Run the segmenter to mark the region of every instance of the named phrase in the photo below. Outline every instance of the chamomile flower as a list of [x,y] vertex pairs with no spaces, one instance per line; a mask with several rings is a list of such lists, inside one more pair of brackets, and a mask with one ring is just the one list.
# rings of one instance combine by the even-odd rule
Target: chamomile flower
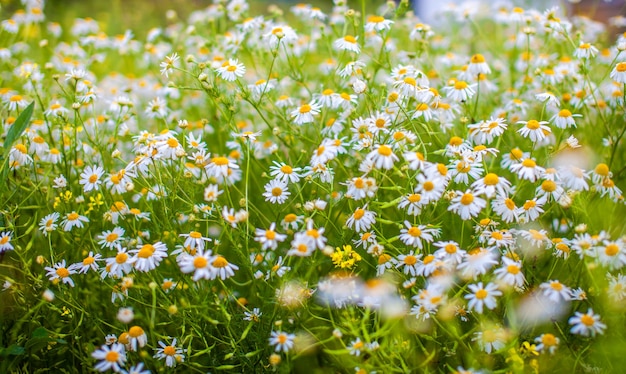
[[262,244],[262,250],[266,250],[268,249],[275,250],[277,247],[279,242],[283,242],[287,237],[287,235],[278,233],[275,231],[276,223],[272,222],[269,228],[265,230],[257,228],[255,231],[255,236],[254,240]]
[[89,222],[89,219],[85,216],[80,215],[74,211],[67,214],[61,222],[64,231],[71,231],[75,227],[82,228],[84,227],[84,223]]
[[420,248],[418,249],[423,249],[425,243],[431,243],[435,237],[438,237],[440,233],[439,229],[429,227],[424,225],[420,225],[414,226],[408,221],[404,221],[405,228],[401,229],[399,238],[405,245]]
[[287,188],[287,183],[281,180],[275,179],[264,185],[265,191],[263,194],[265,200],[270,202],[273,204],[283,204],[288,198],[291,194]]
[[565,129],[571,127],[576,127],[575,117],[582,117],[582,114],[572,114],[571,110],[566,109],[562,109],[552,117],[551,117],[550,121],[557,127],[561,129]]
[[194,273],[192,278],[195,283],[200,279],[211,279],[211,269],[210,264],[212,252],[209,250],[205,251],[197,250],[194,255],[183,253],[177,258],[178,265],[183,273]]
[[333,42],[333,46],[336,50],[343,51],[347,51],[352,52],[358,54],[360,53],[360,47],[357,41],[359,37],[355,37],[351,35],[347,35],[338,39]]
[[310,102],[303,104],[296,109],[291,111],[290,115],[294,123],[298,125],[302,125],[314,122],[314,117],[319,115],[321,109],[321,105],[314,100]]
[[477,77],[480,74],[490,74],[491,70],[486,62],[485,57],[479,53],[472,56],[469,64],[467,68],[467,73]]
[[42,233],[46,236],[51,232],[55,231],[57,228],[57,221],[60,217],[60,215],[57,211],[47,215],[40,220],[39,224],[39,228]]
[[1,254],[7,251],[15,249],[11,243],[12,236],[12,232],[6,231],[8,232],[1,232],[0,235],[0,254]]
[[46,276],[48,277],[51,282],[62,282],[68,284],[72,287],[75,286],[74,282],[71,277],[71,275],[76,274],[76,270],[71,266],[66,266],[66,261],[62,259],[62,261],[53,265],[53,267],[44,267],[47,272]]
[[471,186],[475,194],[479,196],[483,195],[488,198],[492,198],[496,195],[507,195],[511,190],[511,183],[503,177],[501,177],[494,173],[487,173],[485,177],[474,182]]
[[272,331],[269,340],[269,345],[274,346],[275,352],[287,352],[293,347],[294,343],[295,335],[280,331]]
[[551,130],[549,126],[545,126],[549,123],[546,121],[538,121],[533,119],[528,121],[518,121],[517,124],[522,124],[526,125],[517,131],[519,133],[524,137],[529,139],[534,142],[542,141],[546,138],[547,134],[551,133]]
[[575,312],[575,315],[569,318],[568,323],[573,326],[569,331],[573,334],[578,334],[584,336],[588,336],[595,337],[596,334],[603,334],[607,326],[600,321],[600,317],[597,313],[596,315],[590,307],[587,312],[588,313]]
[[206,243],[210,242],[211,239],[203,236],[200,232],[195,231],[191,231],[187,234],[181,234],[178,236],[184,237],[185,241],[183,245],[185,248],[194,249],[204,250]]
[[98,272],[99,268],[98,262],[103,260],[101,254],[95,254],[91,250],[86,257],[80,262],[76,263],[72,265],[74,269],[78,271],[79,274],[84,274],[91,270]]
[[94,368],[101,372],[112,370],[118,373],[125,364],[127,359],[124,345],[119,343],[113,343],[115,344],[101,346],[98,350],[94,351],[91,355],[94,359],[99,360],[96,364]]
[[611,78],[615,81],[622,84],[626,84],[626,62],[618,62],[615,67],[611,72],[610,74],[610,78]]
[[233,276],[234,276],[234,271],[239,269],[238,266],[228,262],[225,257],[220,255],[216,255],[210,258],[210,280],[218,278],[224,280]]
[[159,348],[155,348],[156,352],[153,357],[158,359],[165,360],[166,367],[175,367],[177,363],[184,362],[185,357],[183,353],[183,349],[176,346],[177,340],[175,337],[170,344],[167,344],[162,341],[158,341]]
[[472,293],[464,296],[468,300],[468,307],[470,310],[474,310],[478,313],[482,315],[484,306],[488,309],[494,309],[497,305],[496,297],[501,296],[502,293],[494,283],[488,283],[484,288],[482,282],[469,285],[468,287]]
[[536,349],[538,352],[554,354],[560,342],[559,338],[550,333],[544,333],[533,340],[537,343]]
[[394,21],[386,19],[384,17],[376,15],[368,16],[367,21],[365,25],[365,32],[372,32],[374,31],[379,32],[387,30],[390,30],[391,26],[394,22]]
[[241,63],[236,59],[230,59],[224,62],[221,67],[217,68],[216,71],[221,78],[225,80],[230,82],[234,81],[243,76],[246,72],[246,68],[243,63]]
[[356,209],[352,215],[347,219],[346,224],[347,227],[354,230],[359,233],[363,232],[368,231],[371,227],[376,221],[375,217],[377,213],[367,209],[367,203],[365,206]]
[[276,179],[284,182],[293,183],[298,183],[303,175],[301,174],[302,168],[298,167],[293,167],[284,163],[281,163],[274,161],[272,166],[270,166],[270,175]]
[[486,207],[486,201],[476,195],[469,189],[464,192],[460,191],[456,191],[456,196],[452,199],[448,210],[458,214],[463,220],[467,220],[471,218],[479,215],[482,209]]
[[143,272],[147,272],[156,268],[164,258],[168,256],[167,251],[167,246],[161,242],[157,242],[153,244],[147,243],[139,246],[134,250],[128,252],[134,256],[128,262],[132,263],[136,269]]
[[586,43],[581,41],[581,42],[578,47],[574,52],[574,57],[578,58],[579,59],[589,59],[595,57],[599,51],[597,48],[589,43]]
[[497,279],[508,285],[520,288],[524,286],[525,279],[524,275],[522,271],[522,266],[521,262],[515,261],[507,257],[503,256],[502,261],[501,267],[494,271],[494,275],[496,275]]
[[540,288],[544,296],[556,303],[564,301],[570,301],[571,289],[563,284],[557,280],[552,280],[540,284]]
[[421,212],[423,207],[429,202],[422,198],[422,194],[414,193],[413,194],[403,195],[398,205],[398,209],[407,209],[407,214],[415,216],[419,215]]
[[475,90],[476,84],[468,84],[467,82],[460,80],[453,80],[450,84],[443,89],[451,100],[459,102],[464,102],[472,98],[476,91]]
[[80,175],[79,184],[84,186],[83,187],[84,192],[88,192],[92,190],[99,190],[99,187],[102,182],[101,178],[104,173],[104,169],[99,166],[91,167],[93,166],[87,166]]
[[520,179],[524,179],[534,183],[538,179],[544,175],[546,169],[537,165],[535,160],[531,158],[524,158],[521,162],[512,164],[509,168],[513,173],[517,174]]
[[393,152],[391,146],[384,144],[379,144],[374,147],[374,149],[367,155],[367,159],[372,161],[374,165],[377,169],[382,169],[387,170],[392,169],[395,161],[396,163],[399,159]]
[[103,232],[96,237],[101,248],[106,248],[113,249],[118,247],[124,239],[125,230],[121,227],[116,227],[112,230],[108,230]]

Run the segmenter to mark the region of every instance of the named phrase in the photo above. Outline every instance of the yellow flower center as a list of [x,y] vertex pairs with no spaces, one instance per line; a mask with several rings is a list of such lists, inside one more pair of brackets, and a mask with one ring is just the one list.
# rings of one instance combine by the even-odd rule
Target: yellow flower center
[[356,43],[356,39],[352,36],[350,35],[346,35],[344,38],[345,41],[349,43],[354,44]]
[[434,189],[435,187],[434,183],[431,181],[425,181],[423,185],[423,189],[426,191],[430,191]]
[[407,255],[406,257],[405,255],[404,262],[405,264],[411,266],[417,263],[417,259],[416,256],[412,255]]
[[293,172],[293,171],[292,167],[288,165],[285,165],[280,168],[280,169],[282,173],[287,174],[292,174]]
[[143,258],[149,258],[155,251],[155,249],[153,245],[149,244],[146,244],[142,246],[137,255],[138,257]]
[[543,190],[549,193],[553,192],[556,190],[557,186],[555,182],[550,180],[546,180],[542,182],[541,187]]
[[477,291],[475,295],[477,299],[484,299],[488,296],[488,292],[486,290],[482,289],[481,289]]
[[299,112],[302,114],[309,113],[311,110],[311,106],[308,104],[304,104],[299,108]]
[[228,265],[228,261],[222,256],[219,256],[213,261],[212,266],[216,268],[223,268],[227,266]]
[[541,341],[544,346],[555,346],[557,343],[556,338],[553,334],[547,333],[542,336]]
[[610,243],[612,244],[608,244],[605,248],[605,254],[608,256],[614,256],[619,252],[619,248],[616,244]]
[[493,173],[489,173],[485,176],[484,181],[485,185],[486,185],[490,186],[497,185],[499,181],[499,177],[495,174]]
[[404,83],[412,86],[416,86],[416,80],[412,77],[405,77],[403,81],[404,81]]
[[454,244],[448,244],[444,247],[445,251],[449,254],[453,254],[456,253],[458,249],[456,245]]
[[130,328],[128,334],[129,332],[130,337],[135,338],[137,338],[143,335],[144,335],[144,331],[141,327],[137,326],[134,326]]
[[119,358],[119,353],[115,351],[112,350],[107,353],[105,357],[105,360],[109,362],[117,362]]
[[510,210],[514,210],[515,208],[515,204],[513,200],[509,198],[506,198],[504,202],[505,206]]
[[609,170],[608,165],[605,164],[605,163],[601,163],[597,165],[594,170],[596,174],[605,177],[609,175]]
[[196,269],[204,268],[206,267],[208,263],[207,259],[202,256],[199,256],[194,259],[193,264]]
[[364,216],[365,212],[365,210],[363,209],[358,209],[354,212],[354,216],[353,214],[355,220],[359,220]]
[[218,166],[224,166],[228,165],[229,161],[228,158],[224,157],[216,157],[212,158],[212,160],[213,163]]
[[419,194],[413,194],[409,195],[408,199],[410,203],[418,203],[421,199],[421,195]]
[[616,70],[619,72],[626,72],[626,62],[621,62],[616,65]]
[[536,129],[540,128],[540,125],[538,121],[534,120],[529,120],[526,125],[526,127],[532,130],[536,130]]
[[68,214],[67,219],[69,221],[74,221],[78,219],[79,217],[79,215],[75,212],[71,212],[73,213]]
[[593,317],[590,316],[586,314],[583,314],[580,319],[583,324],[587,326],[593,326],[595,322],[593,318]]
[[59,277],[64,278],[69,276],[70,275],[68,269],[63,267],[56,269],[56,273]]
[[386,145],[381,145],[378,149],[378,153],[381,155],[386,157],[391,155],[392,153],[392,151],[390,147]]
[[384,17],[378,16],[371,16],[369,17],[368,18],[368,22],[373,23],[380,23],[384,21],[385,20]]
[[266,239],[270,240],[274,240],[276,236],[276,232],[271,230],[267,230],[265,233],[265,235]]
[[115,259],[118,264],[122,264],[126,263],[127,259],[128,259],[128,255],[126,253],[122,252],[117,254]]
[[454,85],[454,88],[457,90],[462,90],[467,88],[468,86],[468,84],[464,81],[456,81]]
[[512,264],[507,266],[507,272],[515,275],[519,273],[520,269],[517,265]]
[[273,196],[278,197],[282,195],[283,194],[283,190],[279,187],[274,187],[271,192]]
[[407,232],[410,236],[415,237],[419,237],[421,236],[421,232],[420,228],[416,227],[410,227]]
[[479,63],[483,63],[485,62],[485,58],[484,57],[482,54],[476,54],[471,57],[470,62],[475,64]]
[[466,206],[471,204],[474,200],[474,198],[473,194],[469,193],[465,193],[461,198],[460,202],[462,203],[460,204],[466,205]]
[[167,347],[163,348],[163,354],[167,355],[168,356],[172,356],[176,354],[176,351],[175,347],[171,346],[165,346]]
[[532,168],[536,167],[536,162],[533,160],[529,158],[525,159],[524,160],[522,163],[523,166],[527,168]]

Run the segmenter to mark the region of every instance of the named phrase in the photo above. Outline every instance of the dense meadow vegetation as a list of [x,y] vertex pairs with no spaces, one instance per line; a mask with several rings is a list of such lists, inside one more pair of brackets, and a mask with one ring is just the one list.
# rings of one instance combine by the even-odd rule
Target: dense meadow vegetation
[[309,4],[272,6],[259,12],[243,0],[218,0],[183,17],[167,11],[162,26],[109,35],[97,19],[85,17],[64,24],[48,21],[43,0],[22,0],[0,23],[0,372],[287,372],[337,373],[454,372],[617,372],[625,366],[626,304],[626,211],[622,190],[626,184],[626,35],[614,32],[626,19],[615,15],[606,25],[582,16],[568,17],[561,8],[530,9],[505,1],[443,6],[436,23],[418,19],[404,2],[374,8],[358,3],[355,10],[340,0],[324,11]]

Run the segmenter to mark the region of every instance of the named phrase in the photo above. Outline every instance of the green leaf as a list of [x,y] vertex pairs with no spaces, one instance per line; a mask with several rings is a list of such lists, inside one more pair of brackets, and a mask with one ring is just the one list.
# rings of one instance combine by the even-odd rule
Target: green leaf
[[34,108],[34,101],[26,107],[26,108],[18,117],[14,124],[10,127],[3,145],[5,154],[4,157],[7,158],[9,153],[10,149],[18,138],[22,135],[30,121]]
[[0,351],[0,356],[19,355],[21,355],[25,353],[25,351],[24,347],[19,346],[15,344],[13,344],[7,348],[2,348]]
[[33,331],[32,336],[34,338],[48,338],[48,331],[43,327],[39,327]]

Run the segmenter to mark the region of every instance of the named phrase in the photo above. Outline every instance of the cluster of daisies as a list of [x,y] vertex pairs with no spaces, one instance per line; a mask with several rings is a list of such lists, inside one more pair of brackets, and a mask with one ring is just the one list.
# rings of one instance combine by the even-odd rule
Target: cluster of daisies
[[[77,39],[63,41],[61,25],[44,21],[42,0],[23,0],[25,9],[2,23],[2,31],[19,38],[26,26],[38,25],[46,37],[35,44],[53,51],[46,60],[31,61],[32,39],[0,48],[0,63],[6,66],[9,87],[0,88],[3,106],[2,133],[6,138],[31,100],[39,104],[24,133],[5,153],[13,184],[23,177],[46,187],[33,222],[40,230],[0,227],[0,254],[23,251],[32,240],[45,249],[36,260],[53,288],[70,295],[77,283],[111,293],[110,303],[130,305],[142,297],[134,283],[161,281],[162,294],[171,301],[190,290],[221,290],[224,303],[235,300],[243,322],[258,325],[267,347],[264,361],[275,367],[298,345],[294,309],[308,305],[310,314],[352,308],[430,326],[432,320],[455,321],[469,331],[463,344],[486,354],[500,354],[518,340],[529,339],[526,349],[538,354],[555,355],[565,334],[595,337],[611,329],[600,315],[602,297],[620,306],[626,299],[626,239],[617,227],[595,227],[581,210],[589,200],[623,213],[625,203],[620,184],[623,130],[619,125],[626,103],[626,34],[604,49],[600,44],[607,26],[582,17],[566,19],[559,7],[540,12],[517,7],[511,2],[459,5],[441,10],[457,31],[454,37],[410,14],[394,18],[392,8],[373,9],[362,18],[342,0],[335,0],[329,13],[308,4],[295,5],[284,15],[250,17],[246,0],[220,0],[180,21],[149,30],[143,42],[131,32],[109,37],[94,19],[77,19],[66,31]],[[105,343],[91,354],[97,371],[146,372],[143,362],[127,369],[128,352],[138,352],[149,344],[144,330],[137,325],[107,335]],[[389,342],[336,324],[330,336],[316,336],[321,345],[329,338],[366,370],[375,369]],[[159,340],[153,356],[171,367],[185,363],[185,351],[176,339]],[[136,62],[132,74],[94,73],[121,54]],[[479,34],[477,43],[466,43],[483,22],[501,31],[502,45],[495,46]],[[601,290],[568,269],[602,270]],[[504,324],[504,316],[519,319],[525,336]],[[126,327],[134,320],[123,307],[117,317]],[[80,251],[61,250],[59,243],[74,243]],[[271,292],[260,297],[250,283]],[[58,303],[49,288],[43,298]],[[622,18],[614,17],[613,26],[626,25]],[[258,324],[263,318],[276,318],[273,324]],[[11,291],[12,283],[7,278],[2,292]],[[141,310],[152,301],[142,301],[133,306]]]

